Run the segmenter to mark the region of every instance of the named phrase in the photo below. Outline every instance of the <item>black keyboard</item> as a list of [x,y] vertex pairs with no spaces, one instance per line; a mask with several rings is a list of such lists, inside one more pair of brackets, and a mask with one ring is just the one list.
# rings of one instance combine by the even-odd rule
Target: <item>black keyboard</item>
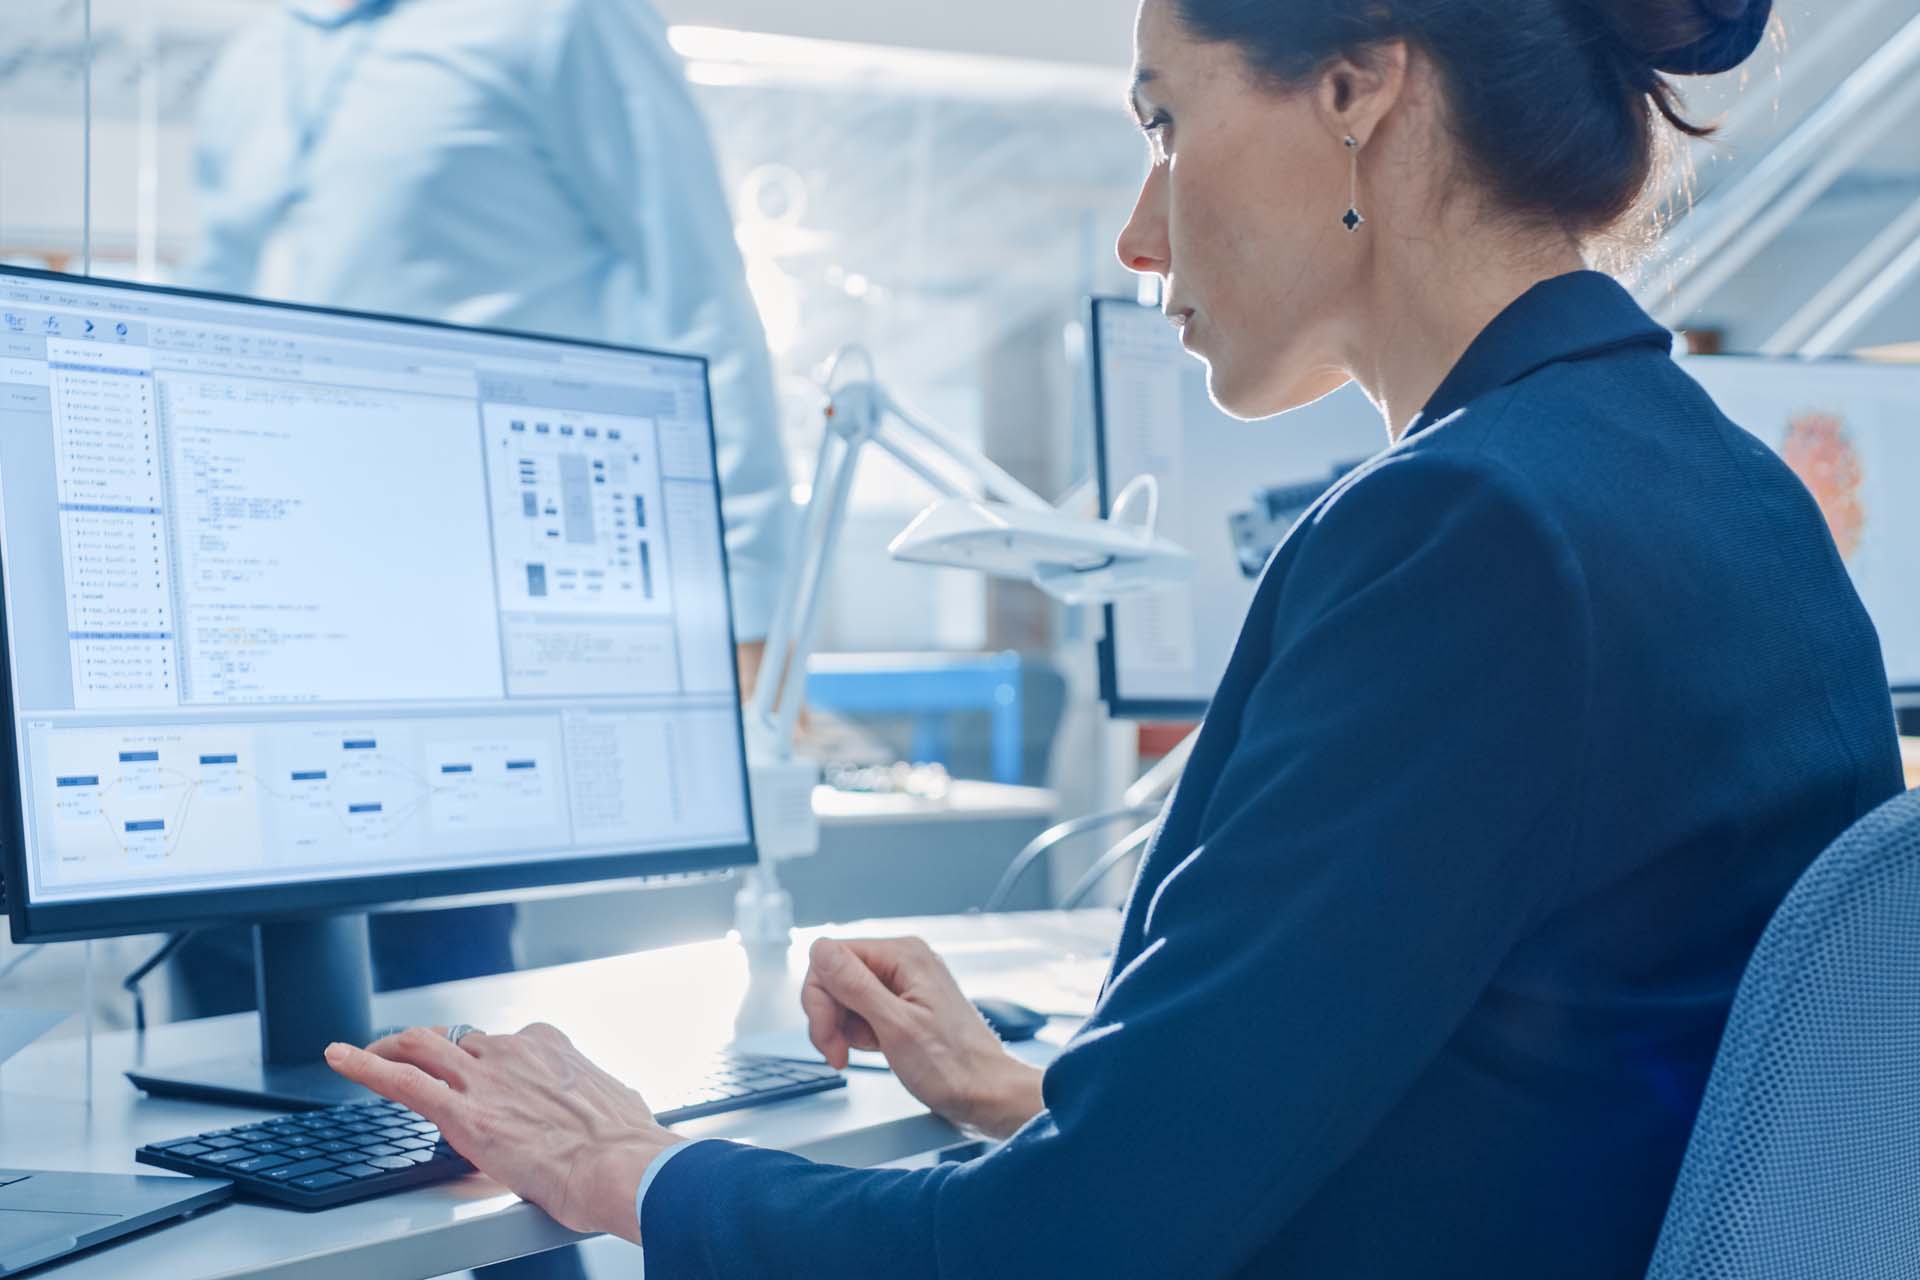
[[[143,1146],[134,1154],[138,1162],[180,1173],[233,1180],[237,1192],[304,1209],[317,1209],[467,1174],[473,1167],[449,1147],[432,1124],[398,1103],[377,1100],[276,1117],[264,1121]],[[845,1079],[826,1064],[727,1053],[719,1056],[700,1087],[673,1106],[655,1112],[663,1125],[844,1087]]]

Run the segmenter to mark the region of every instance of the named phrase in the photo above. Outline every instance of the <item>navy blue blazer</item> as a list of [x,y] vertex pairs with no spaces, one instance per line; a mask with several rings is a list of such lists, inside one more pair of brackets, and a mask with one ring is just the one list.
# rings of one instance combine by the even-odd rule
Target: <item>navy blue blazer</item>
[[998,1151],[970,1163],[916,1171],[852,1171],[722,1142],[690,1147],[662,1170],[642,1209],[649,1277],[1463,1277],[1639,1278],[1649,1259],[1736,985],[1764,924],[1801,871],[1842,830],[1902,787],[1893,711],[1878,642],[1812,498],[1777,456],[1727,419],[1669,357],[1669,339],[1610,278],[1582,272],[1542,283],[1516,302],[1469,348],[1406,439],[1342,481],[1302,519],[1270,562],[1188,768],[1139,873],[1100,1007],[1044,1078],[1045,1110]]

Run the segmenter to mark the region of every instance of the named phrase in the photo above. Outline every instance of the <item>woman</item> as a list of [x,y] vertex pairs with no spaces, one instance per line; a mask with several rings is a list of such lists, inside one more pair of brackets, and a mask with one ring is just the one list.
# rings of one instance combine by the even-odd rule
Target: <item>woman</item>
[[1225,408],[1250,419],[1297,406],[1355,377],[1381,409],[1394,445],[1310,510],[1271,561],[1185,777],[1142,866],[1100,1008],[1044,1077],[1001,1055],[930,952],[912,941],[817,944],[803,997],[816,1046],[838,1064],[851,1046],[883,1049],[906,1085],[938,1112],[1011,1140],[975,1162],[913,1172],[840,1170],[721,1142],[675,1145],[638,1096],[594,1070],[551,1028],[450,1042],[423,1031],[329,1057],[339,1070],[425,1112],[478,1164],[570,1225],[644,1241],[651,1275],[1639,1276],[1648,1260],[1739,975],[1769,914],[1821,848],[1900,786],[1893,717],[1877,641],[1811,499],[1778,459],[1724,418],[1668,358],[1669,337],[1581,255],[1636,207],[1678,103],[1663,73],[1722,71],[1753,51],[1769,18],[1762,0],[1143,0],[1133,103],[1157,161],[1119,248],[1127,266],[1164,277],[1168,310]]

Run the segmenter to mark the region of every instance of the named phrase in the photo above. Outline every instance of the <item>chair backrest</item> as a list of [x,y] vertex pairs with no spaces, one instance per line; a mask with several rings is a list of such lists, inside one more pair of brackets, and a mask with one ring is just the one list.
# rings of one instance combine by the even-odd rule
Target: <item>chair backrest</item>
[[1649,1280],[1880,1280],[1884,1277],[1920,1277],[1920,793],[1908,793],[1885,804],[1844,833],[1803,875],[1765,931],[1739,989],[1649,1272]]

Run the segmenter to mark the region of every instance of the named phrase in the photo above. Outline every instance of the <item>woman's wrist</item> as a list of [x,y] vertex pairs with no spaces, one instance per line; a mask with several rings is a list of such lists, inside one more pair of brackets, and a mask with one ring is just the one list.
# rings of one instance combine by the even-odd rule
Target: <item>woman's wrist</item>
[[581,1217],[584,1229],[618,1236],[632,1243],[639,1243],[638,1190],[649,1166],[662,1152],[686,1139],[658,1125],[642,1127],[620,1140],[604,1142],[585,1162],[581,1176],[588,1207]]
[[996,1139],[1008,1138],[1041,1111],[1045,1106],[1042,1092],[1043,1070],[1002,1053],[981,1090],[975,1094],[964,1116],[958,1117],[964,1125]]

